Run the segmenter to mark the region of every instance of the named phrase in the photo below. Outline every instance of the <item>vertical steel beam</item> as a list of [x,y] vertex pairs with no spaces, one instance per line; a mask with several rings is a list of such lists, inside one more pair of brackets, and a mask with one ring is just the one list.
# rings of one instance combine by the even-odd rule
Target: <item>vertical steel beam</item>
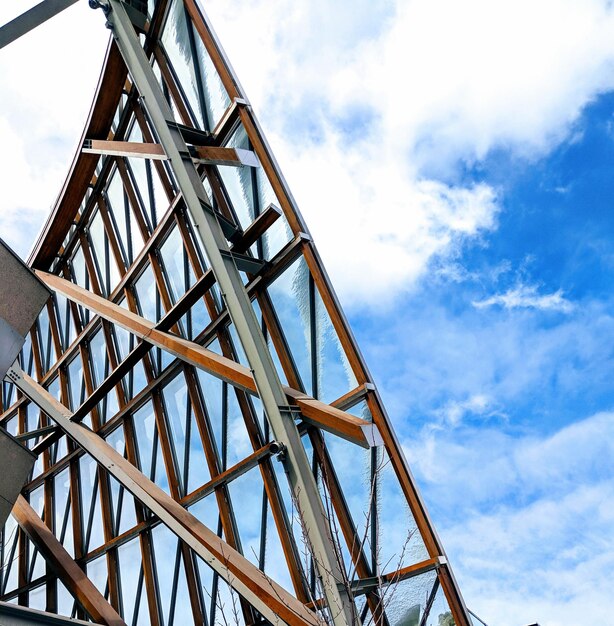
[[173,115],[122,3],[118,0],[105,0],[104,5],[108,24],[147,112],[153,128],[168,158],[191,219],[198,231],[232,320],[254,375],[258,391],[275,438],[286,446],[286,468],[298,511],[318,569],[318,573],[333,621],[336,626],[348,626],[359,621],[345,581],[339,555],[336,549],[310,465],[292,416],[285,409],[287,400],[257,319],[237,268],[228,252],[229,248],[218,221],[213,212],[203,210],[203,206],[212,207],[187,150],[187,146],[175,124]]

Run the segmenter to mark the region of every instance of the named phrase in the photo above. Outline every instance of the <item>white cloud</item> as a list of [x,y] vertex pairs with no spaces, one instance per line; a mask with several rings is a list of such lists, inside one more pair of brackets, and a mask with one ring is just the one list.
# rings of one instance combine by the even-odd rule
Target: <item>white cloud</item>
[[501,306],[507,309],[520,308],[531,308],[541,310],[545,310],[558,311],[568,313],[573,309],[573,304],[565,298],[562,290],[557,290],[556,292],[548,294],[539,294],[537,286],[533,285],[520,285],[502,294],[497,294],[483,300],[471,302],[477,309],[494,306]]
[[[486,419],[493,417],[505,417],[499,408],[494,405],[492,399],[484,394],[476,393],[463,400],[450,400],[441,408],[434,411],[435,416],[438,417],[442,424],[448,426],[457,426],[461,424],[464,417],[469,414],[480,416],[481,418]],[[438,426],[432,425],[436,428]]]
[[[104,17],[100,11],[92,11],[85,2],[80,2],[0,51],[0,75],[2,79],[2,97],[0,101],[0,141],[2,148],[0,155],[0,235],[22,255],[26,255],[54,203],[66,176],[85,123],[99,75],[109,33],[104,26]],[[0,25],[36,4],[33,0],[0,3]]]
[[287,177],[313,231],[335,283],[346,303],[389,303],[397,293],[411,288],[437,255],[447,255],[466,240],[495,227],[499,204],[496,191],[484,185],[473,188],[443,185],[442,180],[453,180],[459,164],[482,158],[494,147],[510,148],[515,155],[532,159],[545,154],[571,133],[581,108],[599,93],[614,87],[614,14],[609,2],[594,0],[499,1],[471,0],[466,2],[402,0],[377,3],[273,0],[244,0],[234,3],[209,0],[206,6],[273,143]]
[[469,605],[488,623],[506,626],[538,622],[544,626],[573,626],[586,623],[609,623],[610,615],[602,598],[608,597],[609,573],[614,565],[614,543],[610,536],[614,520],[614,413],[600,413],[547,435],[508,436],[493,430],[466,429],[451,431],[424,430],[421,437],[406,443],[405,447],[414,472],[425,487],[427,503],[437,509],[444,522],[439,528]]

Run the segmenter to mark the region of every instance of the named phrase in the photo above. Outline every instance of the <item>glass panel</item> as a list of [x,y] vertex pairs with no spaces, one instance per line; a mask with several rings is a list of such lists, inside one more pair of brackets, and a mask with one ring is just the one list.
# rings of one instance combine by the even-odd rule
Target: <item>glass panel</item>
[[309,271],[303,257],[296,261],[268,287],[268,292],[297,370],[307,393],[314,396],[312,370],[312,334],[310,324],[310,297],[308,280],[309,276]]
[[428,553],[416,525],[389,458],[383,447],[378,449],[379,458],[376,468],[378,484],[378,512],[379,516],[378,529],[378,572],[387,573],[428,558]]
[[54,295],[56,310],[56,316],[58,321],[61,343],[65,351],[76,338],[76,332],[69,301],[63,296],[56,293]]
[[227,430],[225,439],[223,442],[227,449],[225,455],[226,467],[230,467],[251,454],[253,450],[247,430],[244,418],[237,399],[237,391],[231,386],[227,384]]
[[[214,444],[217,450],[219,457],[222,458],[222,451],[223,431],[225,431],[226,413],[226,392],[227,384],[205,372],[202,370],[198,369],[197,374],[206,415],[209,422]],[[215,345],[219,350],[219,345],[217,341],[208,348],[215,350]]]
[[122,615],[127,624],[132,624],[140,578],[142,575],[142,558],[138,537],[122,545],[118,549],[118,556],[122,603],[123,606]]
[[107,188],[107,201],[110,211],[112,220],[114,221],[118,238],[124,257],[127,268],[131,265],[134,259],[143,248],[144,242],[135,217],[129,205],[128,199],[124,191],[121,178],[119,173],[116,168],[109,181]]
[[196,30],[194,28],[196,51],[204,95],[205,106],[207,119],[209,126],[208,130],[213,130],[225,111],[230,105],[230,100],[226,91],[210,57]]
[[96,264],[104,294],[109,295],[118,283],[120,279],[119,269],[110,249],[108,238],[105,231],[104,225],[100,211],[97,211],[90,224],[89,229],[89,233],[94,255],[94,263]]
[[87,455],[83,455],[79,460],[81,505],[83,518],[82,521],[84,532],[84,553],[88,552],[104,543],[103,524],[99,498],[98,478],[97,465],[93,458]]
[[87,397],[81,357],[78,356],[70,362],[67,368],[68,380],[70,396],[69,395],[70,404],[70,408],[74,411],[80,406]]
[[32,341],[30,333],[28,333],[25,338],[24,344],[20,353],[20,361],[21,367],[24,371],[30,375],[32,375],[34,362],[33,361]]
[[[29,557],[28,573],[27,577],[29,581],[34,580],[45,575],[45,561],[33,544],[28,539]],[[41,519],[45,519],[44,485],[42,485],[30,493],[29,500],[30,504]]]
[[[177,620],[177,624],[182,624],[184,619],[192,620],[189,600],[185,596],[181,589],[177,590],[175,586],[179,578],[179,573],[182,568],[177,537],[165,526],[160,524],[152,531],[152,540],[155,556],[159,594],[164,622],[167,626],[173,623],[173,618],[178,606],[182,604],[188,604],[176,615],[181,618]],[[177,603],[178,593],[182,601]],[[185,588],[185,578],[183,582]]]
[[[380,593],[384,594],[386,615],[391,626],[420,626],[425,606],[436,578],[436,573],[432,571],[400,582],[388,587],[384,587]],[[439,626],[452,626],[453,624],[442,622]],[[429,626],[438,622],[428,621]]]
[[2,531],[2,544],[1,548],[2,562],[2,567],[0,570],[0,592],[7,593],[17,588],[18,584],[19,555],[18,546],[18,527],[17,523],[13,517],[9,515]]
[[75,605],[75,601],[73,597],[60,580],[57,580],[57,610],[58,614],[70,617],[73,613]]
[[183,2],[174,0],[169,11],[163,34],[161,39],[167,56],[187,99],[188,104],[198,126],[204,128],[203,112],[201,108],[198,90],[197,78],[190,43],[190,35]]
[[[135,505],[133,496],[128,492],[124,488],[115,478],[109,476],[111,503],[112,508],[111,513],[113,528],[113,534],[117,536],[134,527],[136,523]],[[117,452],[125,458],[126,456],[126,448],[124,436],[123,427],[120,426],[111,433],[106,438],[107,443],[113,447]]]
[[156,287],[156,283],[153,271],[150,265],[147,265],[145,269],[135,283],[135,289],[141,315],[148,320],[155,322],[159,321],[161,314],[161,307],[160,298]]
[[357,386],[357,382],[330,318],[318,291],[314,289],[316,317],[317,352],[318,398],[328,403],[332,402]]
[[[73,256],[71,266],[73,278],[74,282],[85,289],[89,289],[89,276],[87,272],[83,251],[80,246],[78,246]],[[90,313],[88,309],[78,304],[78,308],[81,319],[81,323],[84,327],[89,321],[90,317]]]
[[73,535],[70,499],[70,480],[69,469],[67,468],[57,474],[54,478],[54,534],[63,545],[67,552],[74,557]]
[[35,609],[43,611],[46,609],[46,585],[43,584],[35,589],[30,591],[28,597],[28,604],[29,608]]
[[194,282],[195,277],[188,261],[182,238],[178,228],[176,227],[170,233],[160,248],[160,252],[162,259],[164,268],[168,282],[169,289],[173,303],[177,302]]
[[41,311],[37,321],[38,335],[42,368],[42,373],[45,374],[57,358],[54,344],[51,332],[49,314],[46,305]]
[[184,376],[181,372],[163,390],[163,396],[171,434],[176,464],[182,495],[200,486],[209,480],[210,475],[207,469],[207,461],[198,432],[198,428],[192,413],[191,406],[188,400],[187,388]]
[[[169,205],[169,200],[163,186],[156,168],[151,160],[139,158],[126,158],[126,159],[136,193],[140,200],[151,228],[157,226],[159,216],[163,214],[167,209]],[[143,136],[140,128],[135,119],[129,137],[129,141],[138,143],[143,142]]]
[[108,597],[108,588],[107,584],[108,580],[108,573],[106,559],[104,555],[92,561],[87,564],[87,576],[93,583],[100,592],[102,594],[106,597]]
[[[372,556],[376,557],[376,547],[372,546],[371,533],[373,518],[375,511],[375,489],[372,489],[371,468],[371,450],[365,450],[339,437],[324,435],[326,443],[326,449],[330,457],[333,468],[344,495],[353,520],[357,535],[356,542],[347,548],[362,548],[368,561],[371,562]],[[345,565],[349,568],[348,575],[351,581],[355,576],[355,571],[351,559],[347,557]],[[342,541],[344,536],[340,531],[339,536]],[[332,506],[329,500],[328,507]]]
[[97,388],[108,375],[108,359],[106,347],[106,342],[103,330],[100,328],[91,338],[89,344],[89,351],[91,362],[91,369],[94,387]]
[[[60,440],[52,446],[51,450],[50,459],[51,464],[55,463],[66,455],[67,449],[66,436],[62,436]],[[60,380],[57,376],[48,384],[47,391],[59,401],[62,402],[61,393]]]
[[152,480],[160,487],[168,493],[170,493],[170,489],[162,456],[153,406],[153,403],[150,401],[133,414],[133,422],[141,470],[143,474]]

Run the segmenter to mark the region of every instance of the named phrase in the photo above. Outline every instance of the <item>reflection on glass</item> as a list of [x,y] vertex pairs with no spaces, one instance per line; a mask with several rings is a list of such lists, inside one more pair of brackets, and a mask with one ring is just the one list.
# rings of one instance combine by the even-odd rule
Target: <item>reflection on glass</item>
[[181,1],[174,0],[171,6],[161,40],[171,65],[182,90],[187,98],[187,104],[191,110],[192,116],[198,127],[206,128],[200,103],[198,81],[191,49],[190,38],[191,34],[188,30],[188,24],[185,9]]

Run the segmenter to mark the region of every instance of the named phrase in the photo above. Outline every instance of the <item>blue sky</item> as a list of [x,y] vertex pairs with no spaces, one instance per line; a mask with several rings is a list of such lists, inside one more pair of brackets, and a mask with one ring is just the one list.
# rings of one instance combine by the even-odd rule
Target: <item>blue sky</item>
[[[204,4],[257,112],[317,242],[389,410],[453,564],[468,603],[488,624],[503,626],[567,626],[610,622],[611,573],[614,569],[614,396],[611,383],[614,360],[614,318],[611,287],[614,262],[614,193],[614,9],[599,0],[395,1],[211,0]],[[4,147],[0,229],[21,253],[26,253],[64,178],[89,107],[107,36],[100,15],[81,3],[30,37],[41,47],[51,41],[53,28],[68,32],[47,55],[28,55],[19,41],[0,55],[4,97],[0,103],[0,134]],[[16,60],[33,76],[30,83],[17,79]],[[42,103],[34,80],[41,81],[47,95]],[[74,89],[70,102],[60,95],[64,86]],[[13,16],[2,6],[0,22]]]

